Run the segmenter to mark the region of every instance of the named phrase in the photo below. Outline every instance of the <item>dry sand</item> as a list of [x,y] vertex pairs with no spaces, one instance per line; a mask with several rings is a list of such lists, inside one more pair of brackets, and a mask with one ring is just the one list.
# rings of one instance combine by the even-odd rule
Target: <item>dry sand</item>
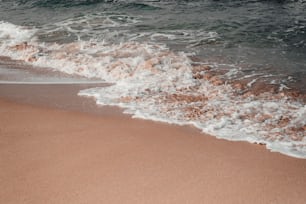
[[[128,203],[139,204],[148,203],[195,203],[222,204],[226,203],[239,204],[265,203],[286,204],[306,204],[306,160],[298,159],[285,156],[278,153],[271,153],[262,146],[241,142],[230,142],[202,134],[195,129],[188,127],[171,126],[166,124],[129,118],[116,113],[112,114],[105,109],[98,114],[93,114],[89,112],[54,108],[37,105],[22,104],[27,102],[20,96],[20,87],[16,86],[19,91],[19,98],[3,96],[8,87],[1,88],[2,97],[0,103],[0,203],[6,204],[13,203],[28,203],[32,204],[53,203],[59,204],[98,203]],[[60,97],[60,93],[55,91],[54,95]],[[7,93],[13,93],[14,86],[9,86],[13,88]]]

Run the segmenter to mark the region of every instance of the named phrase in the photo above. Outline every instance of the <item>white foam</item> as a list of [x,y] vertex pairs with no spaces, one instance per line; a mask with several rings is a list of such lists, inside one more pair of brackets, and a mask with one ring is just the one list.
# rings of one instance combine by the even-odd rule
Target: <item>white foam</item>
[[[306,145],[304,128],[306,124],[306,108],[304,104],[293,102],[286,97],[269,95],[249,96],[237,95],[230,85],[216,86],[203,79],[194,79],[192,63],[186,54],[173,52],[166,46],[159,43],[130,41],[118,43],[96,40],[80,41],[67,44],[41,43],[32,36],[33,30],[29,30],[21,37],[17,36],[18,40],[10,39],[1,46],[0,52],[15,59],[24,61],[32,65],[43,67],[49,67],[62,72],[93,78],[99,78],[115,85],[106,87],[89,89],[81,91],[78,95],[95,97],[99,105],[114,105],[126,108],[125,113],[131,114],[135,117],[178,124],[192,124],[207,133],[229,140],[247,141],[255,143],[265,143],[269,149],[300,158],[306,158]],[[29,39],[27,45],[20,48],[11,48],[25,40]],[[17,30],[26,30],[26,28],[15,26],[10,27]]]
[[14,45],[22,42],[27,41],[35,34],[36,30],[34,29],[28,29],[25,27],[19,26],[9,23],[1,21],[0,22],[0,45],[4,44],[6,46]]

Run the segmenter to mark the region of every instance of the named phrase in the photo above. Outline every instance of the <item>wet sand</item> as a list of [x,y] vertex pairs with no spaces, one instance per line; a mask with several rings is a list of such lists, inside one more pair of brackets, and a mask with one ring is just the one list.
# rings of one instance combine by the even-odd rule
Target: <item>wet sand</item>
[[293,158],[277,153],[271,153],[263,146],[241,142],[232,142],[216,139],[190,127],[183,127],[129,118],[128,116],[120,114],[120,110],[113,108],[96,108],[91,100],[81,98],[74,95],[80,87],[61,85],[47,86],[0,85],[0,203],[118,203],[224,203],[249,203],[304,204],[306,200],[306,160]]

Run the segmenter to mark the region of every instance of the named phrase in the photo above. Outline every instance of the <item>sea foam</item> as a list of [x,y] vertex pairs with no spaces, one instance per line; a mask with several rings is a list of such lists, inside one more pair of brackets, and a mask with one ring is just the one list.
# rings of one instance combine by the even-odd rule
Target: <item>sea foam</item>
[[106,87],[99,87],[80,91],[79,95],[83,96],[94,97],[99,105],[111,105],[123,107],[126,113],[132,114],[134,117],[153,120],[182,125],[191,124],[205,132],[220,138],[237,141],[248,141],[254,143],[266,144],[267,149],[295,157],[306,158],[306,143],[305,139],[306,115],[306,105],[281,94],[263,93],[256,96],[251,94],[240,94],[230,85],[226,83],[216,83],[206,79],[207,65],[199,63],[195,66],[186,53],[173,51],[164,44],[151,41],[138,42],[132,41],[115,42],[95,39],[74,41],[68,43],[40,42],[35,34],[38,30],[1,22],[0,31],[1,44],[0,49],[0,54],[39,67],[47,67],[70,74],[105,80],[113,85]]

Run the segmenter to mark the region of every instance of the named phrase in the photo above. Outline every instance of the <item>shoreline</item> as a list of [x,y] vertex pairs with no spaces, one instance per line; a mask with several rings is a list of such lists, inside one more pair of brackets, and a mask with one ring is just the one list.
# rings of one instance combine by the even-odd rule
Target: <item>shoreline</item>
[[41,107],[46,108],[53,108],[62,110],[80,112],[87,113],[95,115],[116,114],[120,114],[124,117],[128,115],[122,113],[122,110],[118,107],[102,106],[98,106],[93,99],[86,97],[82,97],[78,96],[79,90],[90,88],[102,86],[107,86],[107,84],[100,84],[92,83],[88,84],[84,83],[77,83],[73,84],[0,84],[0,100],[2,98],[14,102],[28,105]]
[[[28,103],[38,104],[40,105],[79,111],[103,114],[111,109],[122,115],[122,107],[133,106],[131,113],[127,107],[127,112],[138,118],[146,119],[173,124],[188,125],[192,124],[204,132],[222,138],[232,141],[246,141],[252,143],[265,144],[270,151],[274,151],[297,158],[305,158],[302,140],[304,136],[305,127],[303,117],[305,110],[303,103],[300,100],[298,93],[295,98],[287,98],[285,93],[275,93],[271,91],[271,95],[259,92],[245,91],[246,84],[241,84],[234,90],[223,87],[231,95],[227,95],[226,91],[219,94],[220,90],[224,90],[218,85],[226,83],[219,78],[218,73],[210,74],[211,67],[205,65],[201,66],[195,66],[192,71],[193,79],[208,81],[214,86],[209,86],[205,93],[198,93],[194,94],[194,89],[202,89],[196,86],[188,88],[184,91],[178,90],[178,94],[165,91],[165,93],[154,92],[154,87],[144,89],[142,94],[136,87],[136,91],[144,100],[139,100],[138,96],[130,97],[134,93],[127,93],[131,91],[125,87],[118,87],[116,83],[104,90],[112,90],[108,93],[98,89],[90,90],[87,92],[83,89],[111,85],[102,80],[100,82],[79,76],[65,74],[58,71],[53,72],[50,68],[43,69],[14,60],[7,58],[0,58],[0,64],[21,71],[27,71],[37,79],[31,84],[32,81],[26,78],[27,80],[22,79],[23,74],[17,74],[24,82],[14,84],[15,80],[12,81],[12,76],[8,77],[6,84],[0,83],[4,88],[0,88],[0,92],[6,92],[6,95],[19,92],[18,87],[24,89],[26,86],[25,92],[31,95],[31,99],[27,99],[28,96],[12,96],[20,100],[24,100]],[[99,98],[100,93],[105,95],[100,97],[100,103],[116,105],[118,107],[112,106],[96,108],[96,104],[76,97],[76,95],[82,95],[85,97]],[[141,109],[141,104],[151,105],[150,98],[156,100],[152,106],[153,114],[147,111],[147,106],[142,107],[145,110],[139,111],[139,116],[133,112],[133,108]],[[40,87],[44,87],[54,95],[51,97],[41,92]],[[58,91],[63,99],[59,102],[56,95]],[[139,101],[139,107],[134,107],[133,101]],[[57,79],[54,84],[48,82],[54,77]],[[41,83],[41,76],[46,78],[46,83]],[[128,97],[122,97],[121,90],[128,91],[122,95],[127,95]],[[287,137],[293,142],[285,143]],[[77,104],[68,104],[72,101],[77,101]],[[5,87],[14,90],[8,92]],[[4,74],[4,79],[9,75]],[[37,97],[36,93],[43,97]],[[158,112],[156,118],[154,112]],[[71,78],[73,83],[69,84]],[[63,87],[66,91],[60,90]],[[75,95],[71,94],[72,89]],[[13,65],[18,64],[17,68]],[[79,89],[73,89],[74,86]],[[65,94],[70,93],[68,97]],[[175,109],[172,107],[181,107]],[[291,122],[299,121],[295,123]]]
[[[98,105],[93,97],[82,96],[78,95],[81,90],[89,89],[92,88],[108,86],[106,83],[79,83],[67,84],[63,83],[49,84],[50,83],[42,84],[21,83],[13,84],[15,83],[1,84],[0,82],[0,97],[8,99],[14,102],[48,108],[54,108],[67,111],[71,111],[103,116],[108,115],[114,115],[131,119],[144,120],[148,120],[157,123],[166,124],[170,126],[178,126],[193,129],[204,135],[211,135],[208,133],[202,132],[201,129],[191,124],[185,124],[181,125],[173,123],[159,121],[159,120],[146,119],[135,117],[131,114],[123,113],[124,109],[118,106],[104,106]],[[267,144],[261,143],[255,143],[245,140],[232,140],[216,136],[212,134],[211,136],[219,140],[224,140],[232,142],[238,142],[236,141],[246,142],[253,145],[259,145],[264,147],[270,152],[276,152],[294,158],[305,159],[297,155],[285,153],[266,147]]]
[[[217,139],[211,136],[200,133],[197,129],[131,118],[127,115],[123,115],[119,109],[106,107],[98,108],[90,105],[95,105],[94,101],[72,94],[81,87],[75,86],[46,86],[49,98],[43,97],[45,89],[24,86],[22,91],[18,85],[0,85],[0,92],[0,134],[1,147],[0,154],[1,164],[5,164],[0,172],[0,186],[3,190],[0,194],[0,203],[189,203],[294,203],[301,204],[305,202],[306,176],[306,160],[289,157],[278,153],[271,152],[262,146],[243,142],[234,142]],[[52,102],[48,105],[42,105],[47,101]],[[61,105],[71,101],[66,107]]]

